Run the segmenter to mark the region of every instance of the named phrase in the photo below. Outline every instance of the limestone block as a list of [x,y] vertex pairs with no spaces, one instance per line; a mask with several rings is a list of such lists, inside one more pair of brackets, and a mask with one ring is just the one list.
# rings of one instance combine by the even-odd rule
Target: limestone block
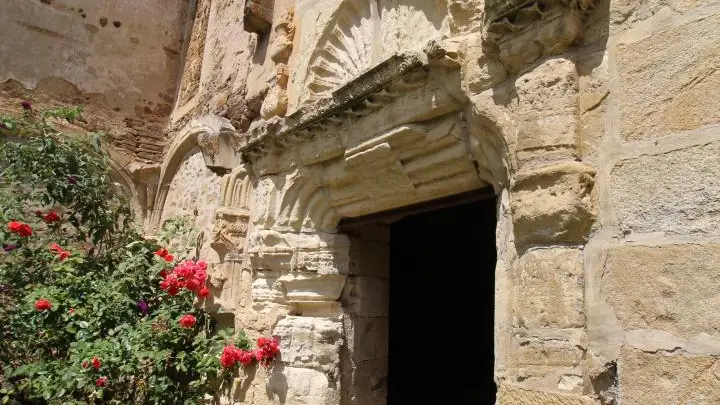
[[389,330],[388,317],[365,317],[349,316],[344,319],[345,337],[346,339],[351,361],[358,364],[375,359],[387,358],[388,354]]
[[589,157],[597,157],[605,131],[605,119],[607,99],[609,95],[608,82],[608,53],[606,49],[580,56],[577,62],[579,77],[579,89],[580,93],[578,101],[579,107],[579,132],[580,150],[584,161]]
[[579,366],[583,358],[583,351],[579,346],[581,343],[576,336],[563,336],[562,331],[554,335],[546,335],[542,333],[535,333],[531,334],[527,332],[513,336],[511,360],[515,367],[539,366],[552,367],[574,367]]
[[278,404],[279,403],[286,405],[333,405],[338,404],[339,394],[334,386],[331,386],[326,374],[320,371],[306,368],[288,367],[284,367],[281,372],[275,373],[269,378],[266,386],[268,395],[272,397],[273,401],[268,403]]
[[343,307],[347,313],[353,314],[359,316],[368,316],[372,317],[387,316],[389,307],[389,280],[385,278],[358,276],[349,276],[342,295]]
[[592,399],[586,396],[566,394],[553,392],[533,391],[524,389],[508,384],[500,384],[498,391],[498,405],[597,405],[598,403]]
[[251,286],[251,294],[253,301],[257,302],[264,301],[279,302],[283,301],[285,297],[284,290],[281,285],[277,283],[278,279],[280,276],[279,271],[257,270]]
[[618,364],[618,371],[620,396],[623,405],[672,404],[703,405],[716,404],[720,403],[720,361],[717,357],[673,355],[654,353],[649,353],[625,348],[622,352]]
[[622,136],[628,140],[656,137],[694,129],[710,124],[720,122],[720,110],[717,106],[716,94],[720,91],[720,72],[717,68],[720,63],[720,54],[717,50],[720,45],[720,15],[696,20],[669,30],[641,37],[639,41],[619,45],[617,49],[618,60],[617,65],[621,82]]
[[515,83],[518,101],[517,114],[519,129],[517,140],[517,156],[520,164],[531,161],[573,157],[577,155],[578,101],[578,77],[574,62],[563,58],[551,58],[518,78]]
[[[347,383],[349,385],[343,385],[343,395],[348,397],[347,403],[351,405],[385,405],[387,402],[387,382],[388,362],[387,358],[382,358],[363,361],[362,363],[354,364],[352,372]],[[345,393],[345,386],[350,388]]]
[[334,274],[321,274],[306,272],[294,272],[281,276],[277,281],[285,291],[285,296],[288,302],[305,301],[335,301],[339,299],[345,283],[346,276]]
[[339,360],[339,350],[343,342],[343,327],[341,322],[336,319],[313,317],[289,316],[278,322],[273,331],[273,335],[278,336],[280,340],[282,357],[282,362],[291,366],[323,368],[329,371],[335,370]]
[[574,243],[585,241],[595,217],[595,205],[593,192],[595,169],[575,161],[521,172],[515,176],[511,190],[511,207],[517,245],[541,244],[565,242]]
[[387,278],[389,274],[390,249],[388,241],[374,241],[352,238],[349,255],[350,257],[350,267],[349,272],[359,276],[363,276]]
[[716,163],[720,152],[720,143],[712,143],[669,152],[654,156],[645,156],[635,159],[621,161],[613,170],[611,176],[611,196],[615,211],[622,226],[636,232],[664,232],[668,234],[687,234],[720,235],[720,201],[717,197],[720,192],[720,166]]
[[602,291],[608,303],[612,306],[620,321],[627,329],[653,329],[666,331],[678,337],[692,337],[703,332],[712,335],[720,335],[720,313],[711,309],[720,307],[720,245],[688,245],[653,246],[622,246],[613,248],[608,252],[603,280]]
[[545,327],[560,328],[572,328],[583,327],[585,323],[584,306],[584,285],[582,252],[577,249],[563,248],[554,248],[531,251],[526,253],[516,262],[514,273],[515,284],[514,301],[514,312],[515,324],[532,329]]

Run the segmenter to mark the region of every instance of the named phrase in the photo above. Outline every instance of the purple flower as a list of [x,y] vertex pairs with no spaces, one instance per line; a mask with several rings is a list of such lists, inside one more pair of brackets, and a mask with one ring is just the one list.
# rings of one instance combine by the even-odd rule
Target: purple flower
[[21,103],[21,107],[25,110],[30,111],[32,110],[32,106],[30,102],[26,101],[22,101]]
[[18,246],[17,245],[9,244],[3,244],[2,247],[5,252],[10,252],[18,248]]
[[147,303],[143,300],[141,300],[137,302],[138,309],[143,313],[147,314],[148,312],[148,307]]
[[70,174],[67,178],[69,184],[73,185],[77,183],[77,180],[75,176],[71,175]]

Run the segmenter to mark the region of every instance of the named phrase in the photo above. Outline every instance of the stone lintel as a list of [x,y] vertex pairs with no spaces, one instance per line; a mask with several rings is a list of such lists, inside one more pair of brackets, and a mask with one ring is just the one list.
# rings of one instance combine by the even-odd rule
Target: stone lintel
[[[264,122],[260,125],[251,129],[238,140],[238,149],[245,161],[251,163],[274,150],[313,138],[313,132],[330,127],[338,127],[349,118],[368,115],[399,98],[408,90],[418,87],[429,71],[439,65],[433,59],[447,59],[451,53],[437,51],[445,45],[434,43],[422,52],[411,52],[395,54],[359,76],[355,79],[332,92],[331,96],[300,108],[284,118],[275,118]],[[446,63],[446,68],[457,68],[451,63]]]

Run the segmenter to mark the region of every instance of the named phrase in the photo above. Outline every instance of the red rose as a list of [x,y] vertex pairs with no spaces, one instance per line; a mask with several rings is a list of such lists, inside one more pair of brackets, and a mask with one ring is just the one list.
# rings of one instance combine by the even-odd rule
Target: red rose
[[50,252],[54,253],[61,262],[69,257],[71,252],[65,250],[56,243],[52,243],[49,247]]
[[100,377],[96,380],[95,385],[98,387],[105,387],[108,381],[108,377],[103,376],[101,377]]
[[163,278],[165,278],[167,275],[167,271],[164,269],[160,271],[159,275]]
[[179,324],[184,328],[192,328],[196,323],[196,317],[190,314],[186,314],[179,320]]
[[34,305],[35,305],[36,310],[41,311],[49,310],[52,306],[51,302],[45,299],[40,299],[36,301]]
[[198,297],[202,298],[206,298],[210,293],[209,289],[206,287],[202,287],[198,292]]
[[40,217],[44,216],[43,215],[42,211],[38,210],[36,210],[35,213],[36,216]]
[[225,368],[229,368],[233,366],[237,360],[236,352],[237,350],[233,345],[229,345],[224,348],[220,360],[221,365]]
[[253,362],[253,352],[251,351],[242,350],[238,350],[236,354],[237,361],[240,363],[244,366],[246,366]]
[[49,224],[60,220],[60,219],[59,215],[54,211],[52,211],[47,214],[43,216],[43,221],[47,224]]
[[101,366],[101,362],[99,358],[95,357],[93,357],[91,361],[92,366],[98,371]]
[[168,254],[168,250],[164,248],[160,248],[162,249],[158,249],[155,253],[155,255],[160,256],[158,257],[165,258]]
[[265,337],[259,337],[257,341],[257,345],[258,347],[262,347],[266,345],[270,342],[270,339],[269,339]]
[[172,262],[174,260],[174,256],[170,254],[166,254],[164,257],[165,261],[168,262]]
[[18,221],[12,221],[8,224],[8,228],[12,233],[16,233],[22,237],[28,237],[32,235],[32,228],[28,225]]
[[89,367],[89,364],[87,360],[84,360],[81,365],[83,369],[84,368],[85,369]]

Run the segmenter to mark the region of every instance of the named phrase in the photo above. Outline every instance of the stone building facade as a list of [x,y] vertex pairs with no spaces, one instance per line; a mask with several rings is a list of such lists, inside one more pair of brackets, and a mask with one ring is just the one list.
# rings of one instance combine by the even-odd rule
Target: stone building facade
[[[10,1],[0,4],[0,34],[4,41],[20,29],[23,40],[48,45],[62,43],[68,50],[29,68],[20,48],[9,43],[0,48],[19,58],[2,58],[2,104],[23,97],[42,102],[102,100],[89,114],[87,127],[112,124],[117,180],[126,186],[149,235],[174,215],[192,215],[203,232],[201,255],[210,262],[213,294],[204,304],[223,324],[245,329],[250,336],[275,335],[281,339],[282,359],[273,369],[247,370],[219,394],[218,402],[230,404],[386,405],[389,363],[392,358],[392,280],[413,275],[393,272],[392,222],[454,196],[496,199],[494,261],[489,267],[471,255],[466,269],[437,269],[436,279],[456,278],[459,285],[474,272],[493,272],[493,288],[477,291],[492,296],[492,330],[482,337],[470,332],[477,314],[448,331],[421,324],[429,351],[443,352],[442,342],[449,333],[463,345],[490,344],[494,351],[492,373],[499,405],[586,405],[719,404],[720,392],[720,106],[715,99],[720,90],[720,1],[708,0],[228,0],[113,2],[70,0]],[[418,380],[418,390],[439,380],[461,380],[442,364],[442,352],[428,359],[428,380]],[[134,23],[113,27],[84,23],[113,13]],[[473,363],[458,348],[451,363]],[[428,249],[435,255],[469,254]],[[109,41],[117,46],[108,53],[100,47]],[[138,3],[127,9],[114,4]]]

